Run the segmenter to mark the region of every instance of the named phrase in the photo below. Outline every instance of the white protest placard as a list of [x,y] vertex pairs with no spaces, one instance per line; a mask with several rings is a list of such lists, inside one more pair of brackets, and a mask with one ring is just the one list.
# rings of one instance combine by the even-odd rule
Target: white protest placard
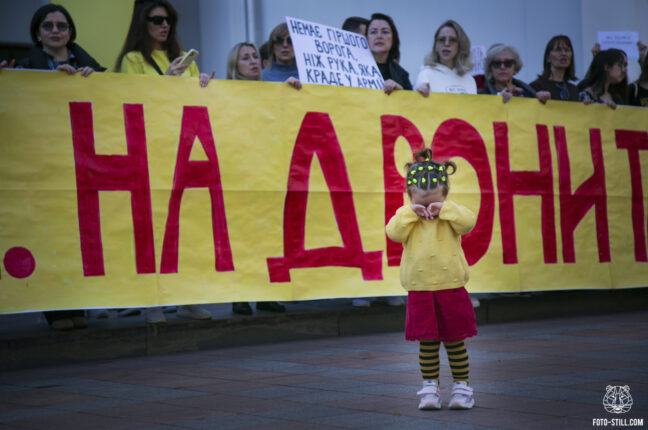
[[304,84],[317,84],[379,89],[383,89],[384,81],[372,55],[366,38],[362,35],[328,26],[290,17],[285,17],[291,38],[300,80]]
[[637,44],[638,40],[638,32],[605,32],[599,31],[597,34],[597,40],[600,45],[600,50],[606,50],[612,48],[623,50],[626,54],[629,60],[639,60],[639,54]]
[[477,46],[471,46],[471,55],[473,66],[471,71],[471,75],[484,75],[484,62],[486,54],[486,50],[485,46],[479,45]]

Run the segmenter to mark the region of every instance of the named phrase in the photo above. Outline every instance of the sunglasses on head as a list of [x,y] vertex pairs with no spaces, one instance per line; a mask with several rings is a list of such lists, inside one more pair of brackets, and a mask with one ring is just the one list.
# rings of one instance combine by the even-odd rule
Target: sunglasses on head
[[277,37],[274,39],[274,43],[278,45],[282,45],[284,41],[287,42],[288,45],[292,46],[292,41],[290,37],[283,38],[281,37]]
[[506,68],[510,68],[514,66],[515,62],[514,60],[508,60],[500,61],[496,60],[491,63],[491,66],[497,69],[501,67],[502,65]]
[[46,21],[42,23],[40,27],[44,30],[48,32],[52,31],[55,27],[61,32],[65,32],[66,31],[70,28],[68,24],[63,22],[55,23],[48,21]]
[[155,15],[156,16],[151,16],[147,17],[147,20],[157,26],[158,26],[162,25],[166,20],[166,22],[170,27],[173,23],[171,18],[167,16],[163,16]]

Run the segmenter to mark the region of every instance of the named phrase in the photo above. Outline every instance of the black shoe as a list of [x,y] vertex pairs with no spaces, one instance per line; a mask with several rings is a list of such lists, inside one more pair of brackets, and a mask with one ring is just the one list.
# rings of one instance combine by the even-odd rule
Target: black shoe
[[232,303],[232,311],[235,313],[243,315],[250,315],[253,313],[252,309],[249,304],[250,303],[244,302],[234,302],[236,303]]
[[263,310],[273,312],[285,312],[285,307],[277,302],[257,302],[256,307],[257,310]]

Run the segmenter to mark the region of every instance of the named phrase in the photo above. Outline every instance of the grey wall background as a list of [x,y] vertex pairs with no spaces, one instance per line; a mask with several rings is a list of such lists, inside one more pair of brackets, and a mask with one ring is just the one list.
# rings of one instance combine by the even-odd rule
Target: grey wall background
[[[542,70],[542,57],[547,40],[557,34],[567,34],[574,44],[577,77],[582,77],[591,59],[590,49],[596,41],[596,31],[637,31],[641,40],[648,43],[648,0],[454,0],[405,0],[398,2],[383,0],[329,0],[325,2],[302,0],[171,0],[180,15],[178,30],[183,49],[195,48],[202,52],[197,62],[202,72],[216,71],[216,78],[224,78],[227,53],[233,44],[247,40],[259,45],[265,41],[273,27],[284,20],[285,16],[292,16],[332,26],[340,26],[345,18],[352,15],[369,17],[373,12],[382,12],[394,17],[401,39],[401,63],[410,73],[411,80],[415,79],[423,58],[431,48],[433,34],[440,23],[450,18],[459,22],[470,37],[472,44],[488,46],[498,42],[515,45],[521,54],[524,65],[517,78],[530,82]],[[0,42],[29,42],[28,27],[32,12],[46,0],[0,0]],[[632,81],[639,76],[639,67],[633,60],[629,66],[629,77]]]

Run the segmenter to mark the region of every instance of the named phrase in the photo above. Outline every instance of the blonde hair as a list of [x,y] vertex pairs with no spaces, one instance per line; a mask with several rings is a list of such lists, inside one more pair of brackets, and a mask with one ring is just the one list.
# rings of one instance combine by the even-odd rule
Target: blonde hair
[[514,75],[518,73],[521,69],[523,65],[522,61],[517,50],[512,46],[501,44],[496,44],[491,46],[487,52],[484,62],[484,73],[487,81],[492,81],[493,77],[491,70],[491,64],[500,53],[507,51],[511,53],[513,57],[514,63]]
[[[240,74],[237,66],[238,58],[240,50],[244,47],[249,47],[253,48],[259,58],[259,64],[260,62],[260,56],[258,50],[254,44],[245,42],[241,42],[233,46],[229,52],[227,59],[227,66],[226,79],[239,80],[250,80],[250,79]],[[261,79],[260,73],[259,76],[257,80]]]
[[470,49],[470,40],[460,25],[453,20],[447,20],[439,26],[434,35],[434,39],[431,52],[425,56],[423,65],[434,66],[438,63],[441,63],[438,53],[436,51],[437,38],[441,30],[445,27],[449,27],[453,29],[457,35],[457,39],[459,47],[455,57],[453,67],[459,76],[461,76],[470,71],[473,67]]
[[270,64],[276,61],[274,51],[275,43],[275,39],[279,38],[283,38],[290,35],[286,22],[283,22],[275,27],[271,32],[269,36],[268,45],[268,51]]

